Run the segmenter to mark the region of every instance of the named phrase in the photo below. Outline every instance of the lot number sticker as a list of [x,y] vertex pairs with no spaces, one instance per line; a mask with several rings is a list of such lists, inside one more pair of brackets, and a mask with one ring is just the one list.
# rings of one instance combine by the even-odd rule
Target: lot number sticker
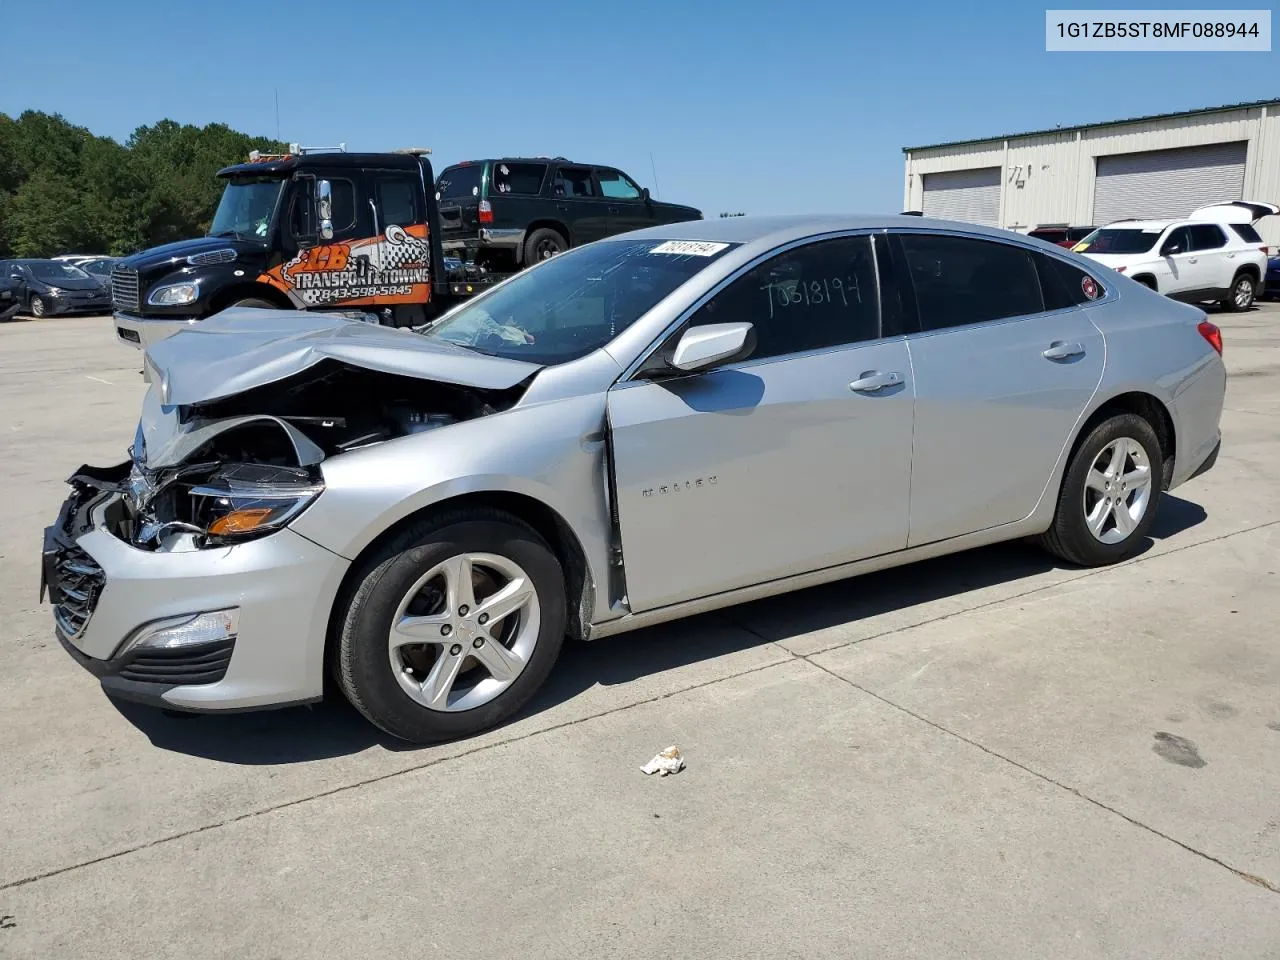
[[649,253],[658,254],[685,255],[711,257],[727,248],[730,244],[724,243],[693,241],[666,241],[652,249]]

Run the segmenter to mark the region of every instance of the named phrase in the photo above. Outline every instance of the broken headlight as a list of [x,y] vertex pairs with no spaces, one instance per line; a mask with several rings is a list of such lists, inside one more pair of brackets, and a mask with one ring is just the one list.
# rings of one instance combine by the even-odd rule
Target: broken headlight
[[191,508],[191,523],[202,531],[208,543],[213,545],[250,539],[281,529],[308,507],[324,489],[323,483],[307,469],[250,464],[235,464],[221,468],[205,481],[190,488]]

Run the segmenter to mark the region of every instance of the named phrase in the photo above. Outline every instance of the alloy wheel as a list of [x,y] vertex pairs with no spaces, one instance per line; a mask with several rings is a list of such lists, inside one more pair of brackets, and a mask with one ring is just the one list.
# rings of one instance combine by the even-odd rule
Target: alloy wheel
[[33,317],[44,317],[46,310],[43,299],[38,296],[32,296],[30,303],[30,311]]
[[1233,292],[1233,300],[1235,307],[1239,310],[1245,310],[1251,305],[1253,298],[1253,283],[1246,277],[1242,277],[1238,279]]
[[540,611],[537,592],[529,575],[509,558],[487,553],[464,553],[442,561],[417,580],[399,604],[389,634],[389,653],[392,670],[405,693],[427,709],[449,712],[465,711],[489,703],[509,688],[525,669],[539,639]]
[[1086,525],[1093,536],[1103,544],[1117,544],[1127,539],[1138,526],[1149,508],[1152,495],[1152,475],[1147,453],[1141,444],[1129,437],[1121,437],[1106,445],[1095,458],[1086,477],[1083,500]]

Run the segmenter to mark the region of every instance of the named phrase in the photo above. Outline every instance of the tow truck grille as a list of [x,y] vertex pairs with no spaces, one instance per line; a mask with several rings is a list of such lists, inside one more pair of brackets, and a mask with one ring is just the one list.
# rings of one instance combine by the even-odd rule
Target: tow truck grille
[[78,637],[89,621],[105,581],[105,576],[101,568],[87,553],[73,545],[64,549],[56,561],[57,588],[61,598],[54,608],[55,622],[64,635],[70,639]]
[[137,271],[127,267],[115,267],[111,275],[111,291],[113,307],[118,310],[128,310],[137,311],[139,307],[139,283]]

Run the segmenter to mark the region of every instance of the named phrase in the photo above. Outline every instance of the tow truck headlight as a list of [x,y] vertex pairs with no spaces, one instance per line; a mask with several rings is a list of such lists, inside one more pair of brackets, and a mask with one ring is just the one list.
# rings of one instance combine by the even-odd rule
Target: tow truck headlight
[[[322,482],[289,482],[290,478],[285,476],[276,482],[242,483],[233,481],[229,483],[212,482],[190,488],[193,525],[203,531],[208,545],[213,546],[256,538],[282,528],[309,506],[324,489]],[[268,468],[284,473],[288,468]]]
[[158,306],[174,306],[190,304],[196,301],[199,296],[199,281],[189,281],[170,284],[158,287],[151,292],[147,299],[148,304]]

